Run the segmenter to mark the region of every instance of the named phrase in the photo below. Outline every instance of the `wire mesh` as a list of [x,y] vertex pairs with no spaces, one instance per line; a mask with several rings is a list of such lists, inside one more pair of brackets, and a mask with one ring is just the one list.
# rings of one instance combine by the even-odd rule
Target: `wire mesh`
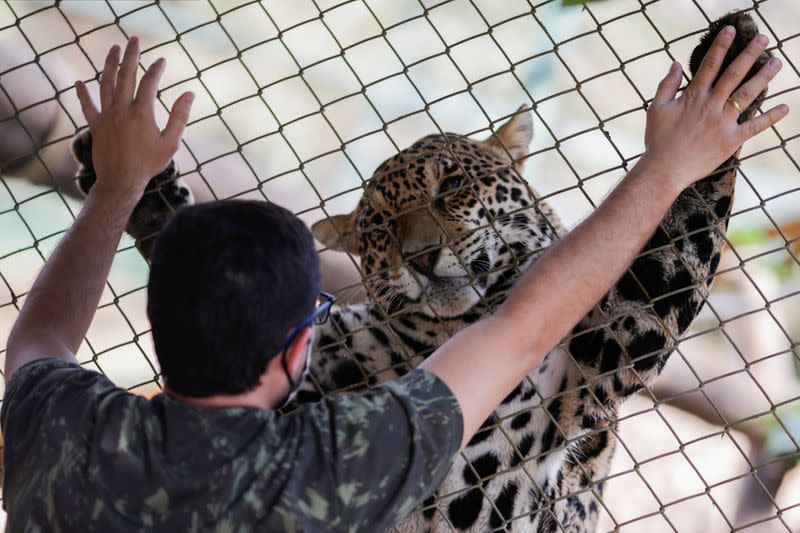
[[[353,209],[377,164],[427,134],[455,131],[477,138],[487,137],[522,104],[533,114],[536,134],[527,158],[525,177],[570,227],[591,211],[642,152],[643,112],[670,59],[684,62],[711,20],[734,8],[750,12],[786,67],[772,84],[766,104],[799,102],[800,6],[790,0],[610,0],[566,8],[560,1],[406,0],[391,3],[367,0],[139,2],[106,0],[94,2],[7,1],[0,5],[0,124],[5,146],[0,147],[0,337],[4,342],[38,270],[79,209],[68,142],[84,124],[71,81],[82,78],[95,93],[106,50],[134,33],[143,38],[142,66],[163,55],[169,62],[159,95],[161,120],[175,96],[190,88],[198,95],[177,162],[197,198],[259,198],[286,205],[308,222]],[[800,334],[797,195],[800,119],[792,116],[745,146],[724,258],[701,314],[678,345],[662,375],[622,407],[610,432],[619,442],[609,474],[588,484],[600,511],[599,530],[645,531],[800,531],[800,472],[795,466],[800,448],[800,386],[796,338]],[[129,238],[123,239],[94,323],[77,356],[84,366],[104,372],[117,384],[138,393],[153,394],[161,388],[144,307],[147,266]],[[326,285],[352,301],[363,299],[356,258],[322,249]],[[531,512],[511,516],[487,499],[501,519],[499,529],[525,530]],[[502,471],[485,478],[474,470],[472,487],[483,491]],[[425,508],[442,510],[433,499]],[[541,502],[542,513],[554,502]]]

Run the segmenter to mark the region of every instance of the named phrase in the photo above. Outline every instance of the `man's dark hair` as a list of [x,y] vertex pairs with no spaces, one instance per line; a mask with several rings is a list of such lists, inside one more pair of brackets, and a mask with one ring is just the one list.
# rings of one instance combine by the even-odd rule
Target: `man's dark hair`
[[320,287],[319,261],[310,231],[305,224],[289,211],[274,204],[250,201],[219,201],[180,209],[157,238],[152,256],[148,288],[148,309],[156,353],[167,385],[177,393],[196,397],[243,393],[256,387],[270,359],[275,356],[289,330],[313,311]]

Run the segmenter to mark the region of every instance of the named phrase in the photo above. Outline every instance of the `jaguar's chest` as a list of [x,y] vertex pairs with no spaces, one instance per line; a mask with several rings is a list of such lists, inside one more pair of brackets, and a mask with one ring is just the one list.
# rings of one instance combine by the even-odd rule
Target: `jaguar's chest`
[[551,496],[557,486],[568,451],[564,437],[562,413],[574,408],[563,394],[567,381],[567,355],[559,348],[549,354],[541,366],[532,372],[502,403],[456,459],[447,476],[433,497],[424,503],[422,510],[410,515],[397,529],[402,532],[463,530],[477,531],[494,530],[510,522],[514,531],[536,531],[541,517],[538,507]]

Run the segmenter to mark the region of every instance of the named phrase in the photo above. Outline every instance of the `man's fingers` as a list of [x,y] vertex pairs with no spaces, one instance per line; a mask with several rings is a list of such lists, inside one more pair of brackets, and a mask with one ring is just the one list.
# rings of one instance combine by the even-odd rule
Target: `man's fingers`
[[727,52],[733,40],[735,33],[735,29],[731,26],[726,26],[717,36],[703,59],[701,64],[695,76],[690,85],[691,91],[707,91],[711,86],[718,73]]
[[679,62],[676,61],[672,63],[667,74],[658,85],[655,95],[653,99],[653,104],[660,105],[665,103],[674,99],[681,82],[681,74],[682,70]]
[[718,101],[723,102],[729,98],[734,90],[742,81],[747,73],[764,51],[768,43],[768,38],[764,35],[759,35],[751,40],[743,51],[734,60],[720,77],[713,89],[712,93]]
[[140,82],[134,102],[140,105],[152,107],[157,93],[158,84],[165,67],[165,59],[160,58],[150,66]]
[[131,102],[134,93],[139,56],[139,44],[138,37],[134,36],[129,39],[119,71],[114,98],[114,102],[127,104]]
[[762,132],[784,118],[789,112],[789,106],[784,103],[771,109],[765,113],[759,116],[749,120],[739,126],[742,137],[742,143]]
[[94,103],[84,83],[79,81],[76,81],[75,85],[77,96],[79,100],[83,114],[90,128],[94,123],[99,115],[99,112]]
[[[776,56],[764,64],[757,74],[733,93],[729,99],[736,101],[743,110],[752,103],[755,99],[767,86],[770,80],[778,73],[782,66],[781,62]],[[735,111],[738,116],[739,112],[730,102],[725,105]]]
[[194,99],[194,93],[188,92],[181,95],[175,102],[172,107],[166,127],[161,134],[176,151],[188,121],[192,102]]
[[117,71],[119,64],[120,46],[113,45],[106,57],[104,67],[100,81],[100,91],[101,109],[105,110],[113,105]]

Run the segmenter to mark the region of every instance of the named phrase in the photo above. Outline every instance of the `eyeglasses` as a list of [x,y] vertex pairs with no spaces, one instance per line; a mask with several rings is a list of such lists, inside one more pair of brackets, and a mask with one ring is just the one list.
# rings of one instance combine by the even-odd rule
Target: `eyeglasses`
[[305,328],[312,324],[319,325],[326,323],[329,317],[331,308],[336,299],[332,294],[322,291],[317,299],[318,304],[314,311],[292,330],[281,345],[279,351],[284,351],[292,342],[297,334]]

